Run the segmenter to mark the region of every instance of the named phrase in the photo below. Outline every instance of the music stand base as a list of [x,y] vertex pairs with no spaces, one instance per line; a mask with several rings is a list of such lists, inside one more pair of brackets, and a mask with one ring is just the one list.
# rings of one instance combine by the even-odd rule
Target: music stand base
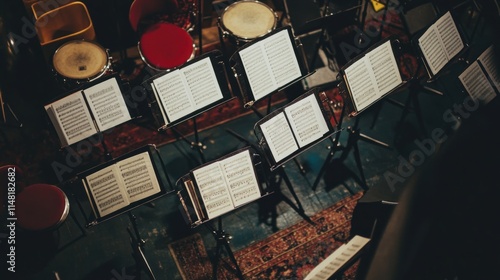
[[130,242],[133,249],[133,256],[136,262],[136,269],[137,267],[136,275],[138,279],[141,279],[141,272],[144,271],[148,276],[151,280],[156,280],[151,268],[146,258],[144,253],[144,249],[145,241],[141,237],[137,225],[136,218],[129,210],[128,215],[132,225],[134,232],[128,227],[127,228],[130,238]]
[[222,228],[222,221],[220,217],[218,219],[218,228],[216,229],[210,225],[206,224],[213,236],[216,242],[215,256],[213,262],[213,275],[212,279],[218,279],[217,277],[219,262],[222,261],[229,265],[222,257],[222,253],[223,249],[225,249],[233,266],[235,266],[230,268],[234,271],[233,272],[238,279],[242,280],[244,279],[243,275],[230,246],[229,247],[229,242],[232,238],[231,235],[226,233]]

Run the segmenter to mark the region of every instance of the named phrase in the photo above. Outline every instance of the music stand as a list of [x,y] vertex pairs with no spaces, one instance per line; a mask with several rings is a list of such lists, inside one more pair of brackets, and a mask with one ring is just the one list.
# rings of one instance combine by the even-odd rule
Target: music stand
[[[239,89],[238,94],[243,104],[243,108],[250,108],[261,119],[264,115],[253,105],[258,101],[264,98],[268,98],[266,113],[264,114],[269,114],[271,110],[271,98],[273,94],[284,90],[288,87],[312,74],[309,70],[302,45],[299,39],[294,37],[290,26],[285,26],[274,30],[266,35],[256,39],[240,48],[237,52],[232,55],[230,59],[230,64]],[[303,174],[305,174],[305,170],[301,164],[295,160],[297,165]]]
[[344,101],[345,111],[347,115],[354,118],[354,124],[347,128],[349,135],[346,149],[353,148],[356,162],[360,171],[363,182],[366,184],[359,153],[359,149],[357,145],[358,140],[362,140],[389,149],[389,145],[381,141],[368,136],[361,133],[359,127],[359,117],[358,115],[389,95],[406,86],[407,81],[402,74],[398,63],[401,57],[401,44],[399,40],[395,35],[382,40],[368,49],[364,52],[356,57],[344,66],[339,73],[339,77],[341,81],[338,86],[341,95]]
[[[236,210],[269,194],[262,186],[259,177],[261,171],[261,160],[260,155],[248,147],[246,147],[230,153],[222,158],[206,163],[192,170],[177,181],[178,191],[177,193],[182,207],[181,213],[189,226],[193,228],[204,224],[210,230],[217,243],[215,256],[213,262],[213,279],[217,279],[217,273],[218,265],[222,255],[222,250],[225,249],[234,267],[234,272],[239,279],[243,279],[242,273],[229,245],[230,236],[222,228],[222,216]],[[217,226],[210,225],[217,218]]]
[[[282,91],[291,85],[299,81],[312,74],[309,70],[306,61],[302,45],[299,40],[293,36],[290,25],[273,30],[273,31],[246,44],[235,52],[230,58],[229,62],[235,77],[238,84],[239,92],[244,108],[250,108],[256,111],[253,105],[258,101],[264,98],[271,98],[272,94]],[[270,110],[270,102],[268,102],[268,114]]]
[[135,217],[131,211],[143,205],[150,204],[155,200],[175,192],[160,154],[155,145],[147,145],[87,170],[78,174],[74,182],[82,186],[90,209],[86,211],[80,202],[80,209],[86,218],[86,228],[92,227],[116,217],[122,214],[127,213],[132,225],[134,232],[127,226],[138,268],[144,269],[151,279],[155,278],[144,254],[145,241],[140,236]]
[[[464,58],[469,49],[469,45],[461,26],[457,24],[451,12],[448,11],[435,19],[428,27],[416,32],[410,40],[411,48],[418,61],[420,61],[408,81],[408,88],[409,92],[407,101],[403,106],[403,112],[401,116],[400,121],[404,120],[409,111],[412,103],[420,126],[422,131],[426,134],[425,126],[421,115],[419,102],[417,96],[419,92],[426,92],[435,95],[451,97],[438,90],[426,85],[435,82],[439,82],[439,78],[445,74],[450,69],[451,65],[461,61],[468,63]],[[424,67],[425,75],[421,75],[421,67]]]
[[500,92],[500,77],[498,68],[495,62],[497,54],[494,53],[494,47],[492,44],[482,52],[458,77],[464,92],[469,96],[477,103],[482,106],[485,106],[493,100]]
[[[123,95],[123,86],[117,74],[103,77],[64,94],[50,103],[44,106],[50,121],[60,141],[61,148],[67,147],[92,136],[97,135],[102,136],[103,132],[133,119],[133,116]],[[99,137],[107,155],[109,156],[103,137]]]
[[[228,85],[226,74],[224,57],[219,50],[215,50],[206,53],[186,63],[182,66],[173,70],[161,73],[146,80],[143,85],[148,92],[149,104],[155,124],[160,132],[164,131],[169,128],[181,138],[198,151],[203,162],[205,162],[203,150],[205,146],[198,140],[198,130],[196,120],[197,116],[233,98]],[[174,128],[175,126],[187,120],[192,118],[195,141],[191,142]]]
[[285,106],[276,110],[259,120],[254,126],[255,134],[258,140],[259,146],[266,156],[270,172],[277,171],[284,180],[295,199],[299,207],[288,203],[300,214],[307,220],[311,220],[305,215],[299,199],[294,191],[283,167],[285,163],[295,158],[302,153],[336,133],[341,132],[337,129],[337,121],[333,113],[330,109],[329,99],[325,95],[321,94],[319,88],[313,88]]

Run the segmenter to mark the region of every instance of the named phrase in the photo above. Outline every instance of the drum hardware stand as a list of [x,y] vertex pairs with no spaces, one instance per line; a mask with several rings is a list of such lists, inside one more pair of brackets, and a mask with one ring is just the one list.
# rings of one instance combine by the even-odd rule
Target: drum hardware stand
[[132,228],[128,227],[127,228],[130,238],[131,245],[133,249],[133,255],[136,261],[137,272],[136,270],[138,279],[140,279],[141,272],[143,269],[151,280],[156,280],[151,268],[145,256],[144,251],[145,240],[141,238],[140,233],[137,226],[136,217],[128,210],[128,215],[132,225],[134,232],[132,232]]
[[[23,126],[23,125],[19,120],[14,112],[8,103],[4,102],[2,90],[0,88],[0,104],[2,115],[3,124],[6,125],[14,125],[12,124],[11,124],[9,119],[11,116],[15,121],[16,125],[15,126],[19,127],[19,128]],[[8,119],[8,115],[10,115],[10,116]]]
[[[278,172],[277,180],[272,180],[272,173],[269,177],[271,178],[271,184],[273,184],[272,188],[279,197],[285,202],[293,209],[305,220],[313,224],[312,220],[305,213],[305,211],[301,203],[299,198],[294,190],[291,182],[285,171],[283,166],[281,166],[275,170],[279,171]],[[254,144],[249,142],[248,140],[234,131],[226,127],[227,132],[242,142],[245,143],[253,148],[257,151],[261,149]],[[282,180],[284,180],[285,184],[295,200],[296,204],[293,203],[292,200],[283,194],[279,187],[281,184]]]
[[218,279],[217,274],[219,263],[221,260],[230,268],[230,264],[222,258],[222,250],[225,249],[228,255],[230,260],[234,266],[232,268],[234,273],[238,279],[243,280],[244,278],[236,259],[229,244],[229,243],[232,238],[233,237],[222,229],[222,218],[218,216],[217,221],[217,228],[216,228],[208,223],[205,224],[212,234],[216,241],[216,245],[215,254],[213,262],[213,275],[212,279]]

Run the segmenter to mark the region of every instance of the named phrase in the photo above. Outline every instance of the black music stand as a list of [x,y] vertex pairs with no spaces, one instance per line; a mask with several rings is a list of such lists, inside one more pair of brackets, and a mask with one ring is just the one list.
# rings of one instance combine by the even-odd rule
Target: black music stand
[[[315,64],[318,57],[318,52],[327,42],[329,45],[330,51],[323,51],[326,53],[332,53],[334,56],[336,51],[332,41],[333,41],[330,34],[334,33],[348,26],[356,24],[356,16],[361,6],[357,5],[334,13],[330,11],[330,0],[327,0],[323,8],[322,17],[308,21],[300,28],[300,33],[296,33],[295,35],[299,35],[320,29],[321,31],[313,53],[313,57],[309,63],[309,67],[314,67]],[[336,57],[332,57],[333,60]]]
[[458,79],[461,83],[463,92],[472,98],[472,100],[480,106],[486,106],[495,99],[500,92],[500,77],[497,65],[493,63],[496,59],[497,54],[495,52],[494,45],[491,45],[483,51],[474,61],[459,74]]
[[[181,213],[189,226],[193,228],[204,225],[209,229],[217,244],[213,261],[213,279],[217,279],[218,266],[220,261],[226,262],[221,256],[225,248],[233,267],[234,273],[238,279],[243,279],[243,275],[229,245],[231,235],[225,232],[222,227],[222,216],[238,209],[271,193],[263,188],[258,174],[262,172],[260,155],[248,147],[246,147],[235,151],[219,159],[201,165],[180,178],[176,184],[179,189],[177,193],[181,203],[182,209]],[[210,224],[217,218],[217,227]],[[228,266],[232,265],[225,262]]]
[[[460,25],[456,24],[453,14],[449,11],[441,15],[437,18],[426,28],[415,33],[411,39],[410,42],[413,53],[421,63],[418,63],[417,68],[411,72],[411,76],[408,80],[408,88],[409,92],[408,97],[404,105],[398,105],[404,108],[400,120],[402,122],[411,110],[415,111],[420,126],[423,133],[426,134],[426,130],[421,113],[418,97],[418,92],[425,92],[433,95],[444,96],[450,98],[452,97],[441,91],[429,86],[432,83],[440,81],[440,77],[446,74],[452,65],[459,62],[463,62],[469,64],[465,57],[469,49],[469,43]],[[452,54],[442,53],[442,55],[435,57],[428,56],[429,50],[425,51],[424,42],[429,41],[431,37],[427,33],[431,32],[433,28],[437,28],[438,25],[443,23],[445,19],[456,29],[450,32],[452,40],[454,37],[461,42],[454,41],[451,45],[461,45],[461,48]],[[437,68],[433,65],[443,57],[447,57],[447,61]],[[421,75],[422,66],[426,75]],[[406,66],[409,70],[412,67]],[[437,45],[438,41],[433,43]]]
[[[175,192],[160,154],[155,145],[147,145],[78,174],[73,183],[79,182],[85,192],[90,209],[86,211],[79,201],[80,210],[86,218],[86,228],[92,227],[116,217],[122,214],[127,213],[131,223],[132,229],[128,225],[127,230],[133,250],[133,255],[136,261],[138,277],[143,269],[152,280],[156,279],[144,254],[145,241],[141,238],[135,216],[132,214],[132,210],[144,205],[151,206],[154,200]],[[128,184],[126,180],[135,179],[134,174],[143,178],[149,178],[148,183],[138,186],[133,182]],[[103,188],[109,188],[109,192],[113,191],[114,195],[110,198],[100,198],[99,191]],[[124,202],[122,207],[119,202],[127,200],[128,204]],[[111,178],[110,174],[114,174],[115,183]],[[145,188],[151,184],[150,190]],[[105,183],[110,181],[113,185]],[[126,200],[123,196],[129,196]],[[139,197],[133,199],[134,195]]]
[[240,97],[245,108],[252,108],[256,101],[266,98],[270,98],[273,94],[284,90],[288,87],[312,74],[309,70],[301,42],[292,33],[291,26],[286,26],[274,30],[264,36],[258,38],[238,49],[230,58],[229,62],[238,85]]
[[[260,119],[271,112],[272,100],[272,94],[283,91],[288,87],[314,73],[309,71],[302,44],[293,34],[290,26],[286,26],[275,30],[245,45],[230,57],[230,64],[239,89],[238,94],[243,104],[243,108],[250,108]],[[254,105],[257,101],[267,98],[267,108],[264,114],[260,112]],[[259,88],[259,84],[263,83],[261,77],[262,73],[268,74],[268,76],[266,88]],[[305,168],[295,159],[297,165],[303,174],[305,174]],[[272,58],[265,58],[263,54],[258,54],[260,49]],[[278,82],[277,77],[285,77],[285,79]],[[255,58],[262,60],[256,62]]]
[[254,127],[255,134],[259,142],[260,149],[264,151],[271,172],[276,171],[285,181],[297,203],[298,207],[289,203],[292,207],[308,221],[311,221],[305,214],[298,198],[293,189],[284,169],[284,164],[336,133],[339,134],[337,119],[330,109],[329,101],[325,94],[319,92],[319,88],[313,88],[285,106],[274,111],[258,121]]
[[[404,87],[408,82],[402,73],[399,63],[401,59],[401,44],[399,40],[396,36],[391,36],[377,43],[355,58],[345,65],[338,74],[341,80],[338,86],[341,95],[344,101],[345,111],[347,115],[354,118],[354,124],[347,128],[349,135],[346,148],[348,149],[353,148],[356,162],[360,171],[363,182],[366,184],[366,180],[363,171],[357,142],[360,140],[386,148],[390,148],[388,144],[368,136],[361,133],[359,127],[359,114],[398,90]],[[380,83],[382,78],[386,83]]]
[[136,117],[126,101],[124,95],[124,86],[116,73],[115,74],[97,79],[62,95],[44,106],[51,124],[61,143],[61,148],[69,146],[98,134],[106,151],[102,133],[119,125],[129,121]]
[[[199,141],[198,130],[196,119],[197,116],[233,98],[228,86],[226,74],[226,63],[222,54],[218,49],[201,55],[178,68],[170,71],[163,72],[145,81],[143,85],[148,92],[149,104],[155,124],[157,125],[158,131],[162,132],[169,128],[181,139],[185,141],[191,148],[196,149],[201,158],[202,162],[205,162],[203,150],[207,147]],[[175,126],[190,119],[193,121],[194,141],[190,141],[177,130],[176,131]]]

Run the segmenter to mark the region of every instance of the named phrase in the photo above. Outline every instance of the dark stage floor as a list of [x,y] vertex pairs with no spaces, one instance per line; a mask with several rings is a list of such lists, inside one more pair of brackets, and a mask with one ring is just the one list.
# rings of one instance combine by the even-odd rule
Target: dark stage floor
[[[346,197],[362,191],[367,191],[361,201],[367,202],[383,200],[397,202],[406,183],[435,153],[430,151],[416,164],[402,174],[401,166],[422,149],[421,143],[428,143],[433,131],[439,130],[451,137],[461,122],[451,116],[450,112],[468,100],[456,77],[466,66],[460,62],[455,64],[436,82],[429,85],[443,92],[443,96],[427,92],[418,93],[425,132],[413,111],[401,120],[403,109],[395,103],[404,103],[408,97],[408,90],[403,90],[390,96],[391,101],[384,99],[360,114],[357,118],[345,118],[344,127],[353,126],[358,120],[360,132],[364,135],[388,144],[388,148],[367,141],[362,137],[357,141],[363,172],[366,179],[365,185],[356,164],[353,150],[337,153],[314,189],[313,185],[328,154],[331,143],[328,139],[299,155],[296,159],[305,169],[303,174],[294,160],[286,163],[284,169],[291,182],[289,186],[283,183],[279,186],[284,195],[294,201],[290,190],[295,191],[306,216],[310,216]],[[21,279],[54,279],[55,272],[63,279],[116,279],[132,271],[135,266],[127,228],[131,223],[128,216],[124,214],[87,229],[83,235],[75,220],[69,217],[56,232],[46,234],[18,233],[18,262],[16,275]],[[8,80],[2,79],[2,94],[23,127],[16,127],[16,120],[10,115],[9,124],[0,126],[0,163],[32,164],[33,159],[42,159],[49,163],[57,152],[49,153],[35,148],[46,143],[53,144],[55,136],[43,111],[43,104],[61,93],[38,50],[31,43],[21,46],[21,54],[6,62],[9,67]],[[182,279],[168,248],[168,244],[195,233],[200,233],[210,254],[216,246],[211,231],[204,227],[192,229],[185,224],[179,211],[179,199],[174,193],[154,201],[154,206],[145,205],[133,210],[141,237],[145,240],[145,255],[157,279]],[[262,204],[253,203],[224,216],[222,220],[225,231],[232,235],[231,247],[235,252],[305,218],[279,197],[270,195],[266,200],[266,212],[262,213]],[[256,114],[250,113],[240,116],[231,116],[231,120],[201,131],[198,137],[206,147],[203,152],[206,161],[214,160],[250,143],[255,146],[257,142],[253,126],[259,119]],[[173,182],[201,163],[200,154],[180,139],[166,144],[156,143],[165,162],[165,168]],[[470,43],[468,58],[474,58],[493,42],[493,33],[499,31],[491,28],[476,13],[469,19],[465,8],[459,19],[468,35],[476,32]],[[287,0],[291,23],[299,26],[320,14],[317,0]],[[56,178],[46,165],[26,176],[29,182],[42,181],[58,184]],[[316,51],[317,31],[301,36],[307,56],[310,60]],[[290,99],[306,90],[305,84],[300,83],[284,91]],[[84,224],[85,218],[75,203],[70,206],[80,224]],[[320,57],[312,67],[316,69],[328,67]],[[4,16],[13,27],[18,27],[18,21],[12,16]],[[341,145],[348,145],[348,134],[343,131],[340,140]],[[338,82],[331,79],[325,88],[330,88]],[[379,15],[368,5],[368,15]],[[287,100],[283,99],[273,109],[286,104]],[[9,150],[24,151],[14,156]],[[323,81],[328,78],[317,76],[318,80]],[[241,139],[231,134],[229,130],[239,135]],[[392,180],[394,174],[399,174],[398,179]],[[473,28],[478,21],[478,31]],[[1,244],[6,239],[0,236]],[[332,75],[328,70],[325,76]]]

